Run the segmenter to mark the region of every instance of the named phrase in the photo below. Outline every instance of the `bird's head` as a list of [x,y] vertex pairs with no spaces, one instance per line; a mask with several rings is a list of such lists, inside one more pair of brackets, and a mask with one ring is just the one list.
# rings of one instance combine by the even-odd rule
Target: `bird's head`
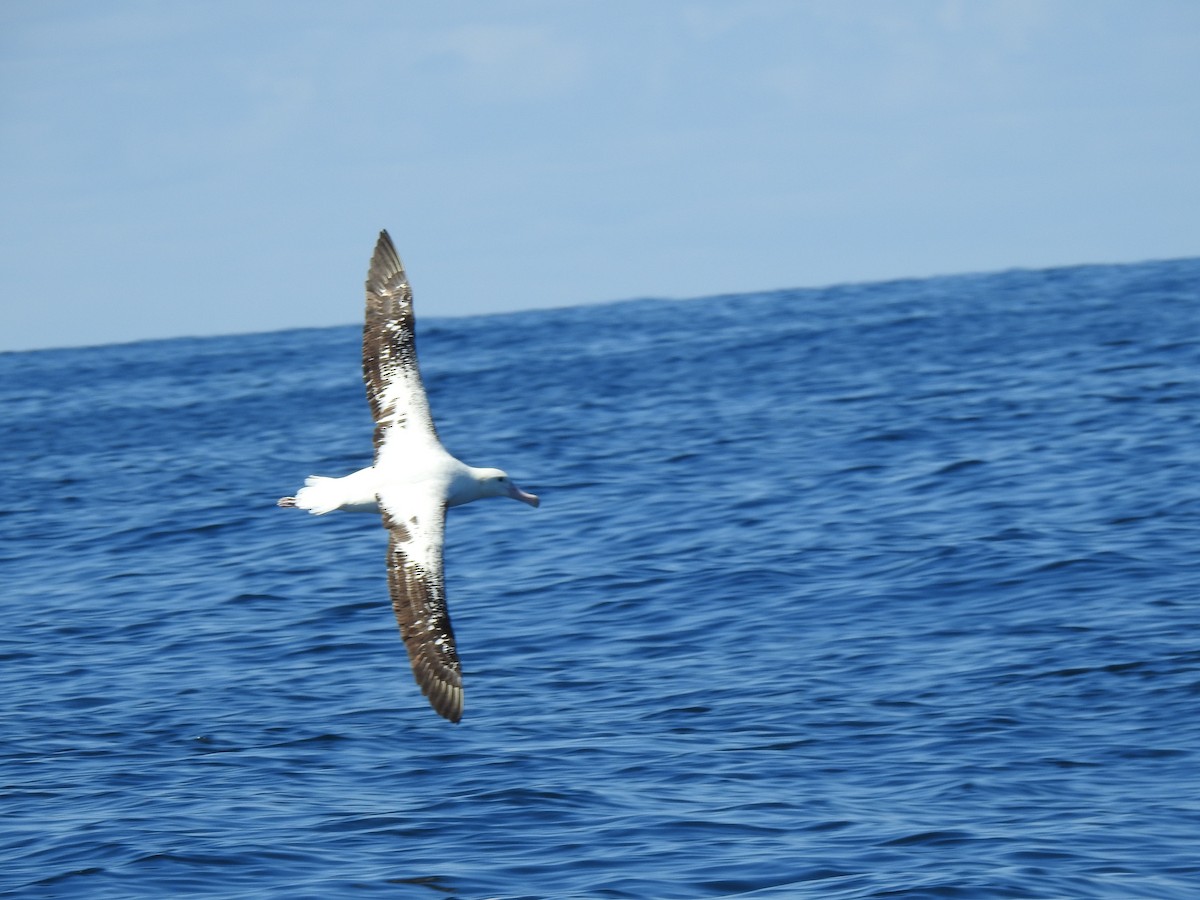
[[476,479],[479,486],[481,497],[507,497],[521,501],[535,507],[539,507],[540,501],[538,497],[519,488],[504,471],[492,468],[476,469]]

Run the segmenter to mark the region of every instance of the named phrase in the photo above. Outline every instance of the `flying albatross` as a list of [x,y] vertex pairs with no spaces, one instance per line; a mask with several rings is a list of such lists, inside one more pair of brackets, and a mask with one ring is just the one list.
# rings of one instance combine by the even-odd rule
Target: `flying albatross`
[[537,507],[539,498],[520,489],[502,469],[470,467],[447,453],[438,438],[419,371],[415,345],[411,286],[387,230],[381,232],[372,257],[366,283],[366,310],[363,337],[363,376],[374,422],[374,465],[341,478],[310,476],[294,497],[282,497],[277,504],[320,515],[336,510],[380,513],[389,535],[387,564],[390,598],[416,680],[436,712],[450,721],[459,722],[464,707],[461,669],[446,603],[443,573],[444,526],[447,508],[487,497],[509,497]]

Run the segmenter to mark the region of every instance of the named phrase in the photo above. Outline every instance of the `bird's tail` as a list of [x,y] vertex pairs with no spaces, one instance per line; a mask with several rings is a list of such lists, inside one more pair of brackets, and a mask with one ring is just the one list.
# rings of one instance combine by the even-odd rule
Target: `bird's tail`
[[321,476],[308,476],[305,481],[305,486],[299,490],[294,497],[283,497],[276,502],[279,507],[304,509],[314,515],[322,515],[339,508],[342,502],[339,491],[331,488],[338,479]]

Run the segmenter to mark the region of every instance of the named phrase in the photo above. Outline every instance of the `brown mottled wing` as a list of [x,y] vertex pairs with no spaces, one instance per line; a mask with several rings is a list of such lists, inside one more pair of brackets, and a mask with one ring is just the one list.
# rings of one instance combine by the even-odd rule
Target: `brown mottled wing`
[[[417,682],[437,713],[454,722],[461,720],[463,705],[461,669],[445,599],[442,559],[446,500],[433,485],[413,485],[404,477],[384,478],[385,487],[378,495],[384,525],[389,530],[388,583],[393,607]],[[366,282],[366,309],[363,338],[363,375],[375,424],[375,469],[382,473],[405,473],[412,461],[438,442],[417,362],[411,288],[388,232],[382,231],[375,247]]]
[[389,530],[388,581],[393,608],[417,683],[437,713],[453,722],[461,720],[464,698],[460,665],[445,597],[442,557],[445,513],[444,501],[430,495],[422,498],[410,490],[397,495],[381,494],[380,499],[385,524]]
[[366,305],[363,338],[363,375],[371,411],[376,424],[375,441],[377,450],[391,428],[416,433],[423,438],[436,440],[437,436],[419,370],[415,344],[414,319],[411,288],[401,262],[386,230],[381,232],[372,257],[366,282]]

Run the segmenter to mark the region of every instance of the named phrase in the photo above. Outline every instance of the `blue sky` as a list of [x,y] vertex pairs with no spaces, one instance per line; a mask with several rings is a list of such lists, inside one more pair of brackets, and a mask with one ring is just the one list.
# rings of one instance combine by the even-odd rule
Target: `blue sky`
[[389,228],[409,269],[421,316],[460,315],[651,296],[679,297],[970,271],[1200,255],[1200,4],[1192,0],[694,0],[507,0],[503,2],[160,2],[156,0],[13,0],[0,8],[0,349],[24,349],[357,322],[366,265],[378,228]]

